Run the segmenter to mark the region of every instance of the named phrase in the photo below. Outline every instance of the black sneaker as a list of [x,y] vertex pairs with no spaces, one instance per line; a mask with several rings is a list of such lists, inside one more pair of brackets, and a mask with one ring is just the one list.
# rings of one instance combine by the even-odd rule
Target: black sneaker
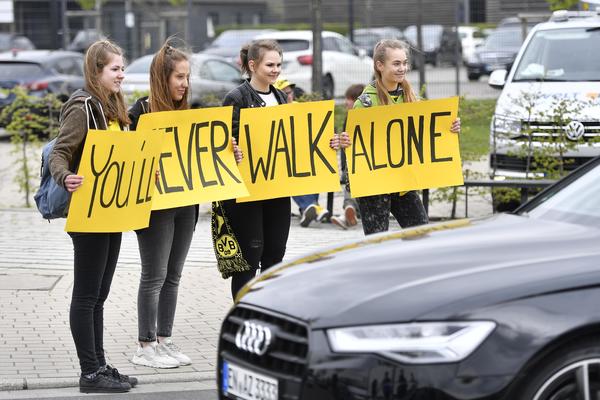
[[105,369],[102,373],[108,376],[111,376],[119,381],[119,382],[124,383],[124,382],[129,383],[132,388],[136,386],[138,382],[137,378],[122,374],[119,373],[117,369],[107,364]]
[[131,385],[126,382],[120,382],[113,377],[101,373],[97,373],[95,378],[91,379],[84,376],[80,376],[79,384],[80,392],[85,393],[122,393],[127,392],[131,389]]

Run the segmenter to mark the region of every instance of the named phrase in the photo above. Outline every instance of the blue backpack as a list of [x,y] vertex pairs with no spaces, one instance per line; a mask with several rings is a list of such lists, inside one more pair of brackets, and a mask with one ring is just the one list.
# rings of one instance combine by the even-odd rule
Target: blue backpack
[[69,201],[70,193],[55,182],[51,175],[48,163],[49,156],[56,141],[56,138],[45,144],[42,150],[41,181],[40,186],[34,197],[37,207],[39,211],[45,219],[49,219],[62,218],[66,216],[66,211]]

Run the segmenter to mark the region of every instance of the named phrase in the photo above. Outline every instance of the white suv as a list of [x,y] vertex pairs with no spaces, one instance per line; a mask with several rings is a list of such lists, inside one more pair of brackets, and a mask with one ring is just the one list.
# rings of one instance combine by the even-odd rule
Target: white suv
[[[496,180],[505,177],[521,178],[547,176],[549,164],[559,165],[562,172],[571,170],[600,153],[600,10],[596,12],[576,12],[556,11],[548,22],[539,24],[532,29],[522,46],[510,71],[502,70],[493,71],[488,83],[494,88],[502,88],[491,124],[491,162],[492,175]],[[544,157],[546,161],[541,162],[537,155]]]
[[[322,38],[323,94],[325,98],[343,97],[348,86],[359,83],[367,85],[371,80],[373,75],[373,60],[367,56],[365,50],[359,50],[345,37],[335,32],[323,31]],[[312,71],[313,51],[312,47],[313,37],[312,31],[305,30],[283,31],[269,33],[257,36],[256,39],[274,39],[281,45],[283,52],[282,76],[306,92],[312,92]]]

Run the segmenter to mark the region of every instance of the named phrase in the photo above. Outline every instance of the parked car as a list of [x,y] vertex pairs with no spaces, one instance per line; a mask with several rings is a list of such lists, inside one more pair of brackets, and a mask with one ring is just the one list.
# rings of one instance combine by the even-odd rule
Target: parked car
[[[562,167],[566,171],[571,170],[600,154],[600,45],[600,15],[594,12],[583,13],[556,12],[550,21],[536,26],[530,33],[516,58],[515,65],[509,73],[505,68],[492,73],[489,80],[491,86],[502,90],[497,102],[491,125],[490,139],[491,147],[491,163],[493,178],[504,178],[543,177],[551,173],[551,165],[557,167],[559,156],[563,159]],[[547,159],[548,155],[553,162],[536,159],[535,152]],[[562,149],[558,147],[562,140]]]
[[12,33],[8,33],[2,32],[0,35],[0,52],[12,50],[33,50],[36,48],[29,38],[23,35]]
[[237,30],[227,30],[222,32],[202,53],[220,56],[225,58],[227,61],[239,64],[239,53],[243,45],[251,41],[261,34],[276,31],[275,29],[241,29]]
[[[200,53],[196,53],[191,56],[190,91],[190,97],[189,101],[192,108],[210,105],[220,105],[226,93],[240,84],[242,80],[240,71],[236,65],[227,61],[222,57]],[[150,54],[139,58],[132,62],[125,70],[125,78],[122,84],[122,90],[125,95],[135,95],[149,92],[149,74],[151,61],[154,55]]]
[[[448,27],[440,25],[422,25],[423,55],[426,63],[436,66],[443,63],[456,65],[457,59],[455,52],[458,46],[458,60],[462,60],[462,50],[455,31],[453,27]],[[418,49],[417,30],[417,26],[411,25],[404,30],[404,35],[414,49]]]
[[361,28],[353,30],[354,44],[360,49],[362,49],[372,58],[375,44],[383,39],[394,39],[405,40],[403,32],[397,28],[387,26],[389,27],[367,28]]
[[101,32],[95,29],[86,29],[82,30],[79,30],[69,45],[67,46],[67,50],[80,52],[85,53],[89,47],[95,42],[101,40],[105,40],[106,36]]
[[459,26],[458,31],[461,44],[462,51],[463,63],[466,63],[466,61],[473,57],[477,47],[483,45],[485,40],[485,36],[482,30],[476,27],[472,26]]
[[[67,51],[41,50],[28,50],[30,51],[8,52],[0,53],[0,89],[10,90],[18,85],[27,88],[29,94],[41,97],[48,93],[53,93],[65,102],[73,91],[84,86],[83,68],[83,54]],[[15,100],[14,94],[3,92],[0,96],[0,111]],[[0,125],[0,137],[8,135],[4,128]]]
[[600,157],[549,188],[513,214],[496,214],[485,219],[452,221],[370,236],[360,241],[333,247],[271,268],[244,286],[222,325],[218,347],[217,384],[220,399],[338,399],[517,400],[555,400],[596,399],[600,382],[600,315],[598,308],[600,289]]
[[[322,47],[323,97],[329,99],[336,97],[343,97],[345,91],[350,85],[358,83],[368,84],[371,80],[373,75],[372,59],[363,51],[359,51],[346,37],[334,32],[322,31]],[[304,30],[283,31],[264,34],[257,37],[259,39],[274,39],[280,44],[284,52],[282,68],[282,75],[306,92],[313,92],[312,86],[313,38],[312,31]]]

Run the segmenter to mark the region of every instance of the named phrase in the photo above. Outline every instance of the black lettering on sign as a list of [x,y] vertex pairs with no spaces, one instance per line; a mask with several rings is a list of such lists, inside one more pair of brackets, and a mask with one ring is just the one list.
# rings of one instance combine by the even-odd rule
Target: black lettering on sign
[[430,143],[431,159],[432,163],[435,162],[448,162],[454,159],[451,157],[445,157],[437,158],[435,151],[435,146],[436,138],[441,136],[441,132],[436,132],[435,123],[436,125],[436,118],[443,116],[448,116],[452,114],[449,112],[439,112],[437,113],[432,113],[430,123]]
[[412,165],[413,163],[412,157],[413,153],[413,148],[415,149],[419,157],[420,163],[423,164],[423,134],[424,116],[420,114],[419,119],[418,128],[419,132],[417,133],[415,128],[415,124],[414,117],[410,116],[408,118],[408,140],[407,138],[408,146],[408,165]]
[[[387,141],[387,150],[388,162],[391,168],[398,168],[403,166],[405,161],[405,151],[404,128],[404,124],[403,120],[399,119],[394,119],[389,121],[387,127],[386,131]],[[391,135],[393,126],[397,124],[398,126],[399,139],[401,144],[401,156],[400,160],[396,164],[392,159],[392,155],[391,144],[393,141]]]
[[[141,168],[136,197],[136,204],[141,204],[145,202],[151,201],[150,190],[150,186],[155,176],[154,171],[155,157],[152,157],[152,161],[150,166],[148,172],[146,172],[146,167],[147,159],[145,158],[143,159]],[[142,194],[142,185],[144,182],[144,175],[146,178],[146,191],[145,196],[141,196]],[[141,151],[143,151],[146,141],[144,141],[142,145]]]
[[258,177],[259,169],[261,170],[265,180],[267,180],[268,175],[268,171],[270,167],[271,159],[270,155],[273,143],[273,139],[275,127],[275,121],[272,121],[271,125],[271,129],[269,147],[267,154],[267,158],[266,163],[264,157],[259,157],[256,163],[256,169],[254,165],[254,160],[250,136],[252,135],[250,133],[249,125],[244,125],[245,134],[248,147],[248,154],[251,177],[252,183],[255,183]]
[[[237,183],[241,183],[241,180],[235,176],[235,175],[226,165],[219,155],[219,153],[226,150],[230,143],[229,137],[230,137],[227,124],[221,121],[211,121],[211,145],[214,168],[218,178],[220,185],[224,185],[224,183],[219,166]],[[222,144],[218,145],[216,144],[217,128],[222,132],[223,136]]]
[[109,165],[114,149],[114,145],[111,145],[110,150],[108,157],[104,166],[101,170],[98,170],[95,165],[95,155],[96,145],[93,145],[91,151],[91,169],[94,176],[94,181],[90,203],[88,209],[88,213],[87,218],[91,217],[95,200],[98,184],[99,179],[102,174],[106,171]]
[[[209,122],[204,122],[200,123],[196,123],[192,124],[192,130],[195,137],[196,161],[202,187],[208,187],[213,186],[217,184],[216,180],[207,180],[204,175],[204,172],[202,166],[202,153],[208,153],[208,146],[200,146],[201,140],[200,133],[200,129],[209,126]],[[190,144],[192,138],[190,136]]]
[[375,128],[374,125],[375,125],[374,121],[371,121],[370,128],[370,139],[371,151],[371,155],[373,170],[375,170],[386,167],[388,165],[386,164],[377,164],[375,157],[375,131],[374,133]]
[[297,170],[296,146],[295,127],[295,123],[294,116],[290,116],[290,125],[291,145],[292,167],[292,176],[297,177],[306,177],[310,176],[310,171],[301,172]]
[[315,176],[316,175],[314,157],[316,152],[323,163],[328,169],[331,173],[335,173],[335,170],[328,162],[317,146],[319,141],[332,114],[332,111],[328,111],[314,140],[313,139],[312,113],[308,113],[308,120],[310,152],[310,158],[312,175]]
[[[355,174],[356,160],[358,156],[364,156],[368,166],[369,170],[372,170],[371,163],[369,159],[360,127],[360,125],[357,125],[354,130],[352,142],[353,143],[352,150],[352,174]],[[359,144],[362,149],[362,152],[358,152]]]
[[[279,120],[276,138],[275,147],[273,158],[273,165],[270,178],[272,181],[274,178],[274,174],[276,169],[276,165],[277,157],[278,153],[284,153],[286,161],[287,173],[288,177],[291,177],[292,175],[291,161],[287,142],[285,128],[283,120]],[[280,148],[280,138],[282,138],[283,145]]]

